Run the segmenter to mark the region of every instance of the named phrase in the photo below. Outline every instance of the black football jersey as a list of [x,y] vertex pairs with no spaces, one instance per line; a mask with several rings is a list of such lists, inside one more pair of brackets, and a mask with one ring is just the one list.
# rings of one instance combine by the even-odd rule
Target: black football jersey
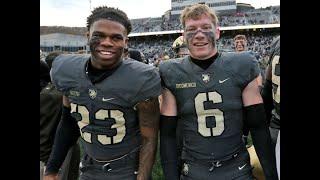
[[172,92],[176,99],[179,119],[177,125],[182,127],[184,145],[182,155],[183,159],[188,158],[188,154],[198,159],[223,159],[232,155],[245,146],[242,140],[243,114],[242,91],[250,82],[258,76],[260,72],[258,63],[254,57],[247,52],[241,53],[221,53],[218,57],[205,71],[191,61],[189,56],[179,60],[172,60],[165,62],[160,65],[160,75],[166,88]]
[[280,129],[280,36],[276,38],[271,45],[271,53],[269,65],[271,65],[272,73],[272,91],[274,108],[272,111],[272,115],[270,123],[270,126],[274,128]]
[[71,103],[71,111],[72,115],[76,120],[80,129],[81,139],[85,150],[88,155],[99,160],[109,160],[127,153],[140,146],[141,140],[137,112],[134,106],[139,102],[143,101],[152,97],[157,97],[161,92],[160,76],[156,69],[152,67],[136,61],[122,61],[122,63],[112,75],[93,85],[86,74],[86,65],[91,57],[87,55],[61,55],[54,60],[52,71],[53,82],[59,90],[63,92],[69,99]]

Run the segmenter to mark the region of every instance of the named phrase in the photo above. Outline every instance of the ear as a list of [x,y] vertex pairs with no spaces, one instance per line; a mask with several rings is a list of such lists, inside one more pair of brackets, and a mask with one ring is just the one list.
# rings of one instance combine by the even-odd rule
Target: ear
[[87,40],[87,44],[89,44],[90,34],[90,32],[88,30],[86,33]]
[[128,43],[129,39],[127,36],[125,39],[125,47],[128,47]]
[[183,38],[183,42],[186,44],[187,44],[186,35],[184,31],[182,34]]
[[220,27],[219,26],[217,27],[216,28],[215,32],[216,38],[217,41],[220,37]]

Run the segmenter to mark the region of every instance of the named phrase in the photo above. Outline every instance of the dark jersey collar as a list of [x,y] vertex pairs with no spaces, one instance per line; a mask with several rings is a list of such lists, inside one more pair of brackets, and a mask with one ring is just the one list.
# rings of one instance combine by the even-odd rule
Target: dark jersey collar
[[218,51],[216,54],[209,58],[204,60],[201,60],[193,58],[190,56],[191,61],[195,64],[200,67],[204,70],[206,70],[215,60],[216,59],[220,56],[220,54]]
[[122,63],[122,59],[121,61],[115,68],[111,69],[98,69],[92,66],[91,62],[91,58],[90,57],[86,64],[86,74],[87,74],[89,78],[93,85],[94,84],[100,82],[114,73]]

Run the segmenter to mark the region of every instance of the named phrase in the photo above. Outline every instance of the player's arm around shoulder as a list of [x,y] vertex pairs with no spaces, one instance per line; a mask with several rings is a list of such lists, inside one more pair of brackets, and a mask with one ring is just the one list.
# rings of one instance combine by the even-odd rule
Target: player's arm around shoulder
[[159,120],[159,102],[157,97],[154,97],[139,103],[137,106],[139,121],[140,128],[142,139],[142,146],[140,151],[139,160],[139,168],[137,178],[139,180],[143,180],[148,179],[148,178],[151,174],[152,169],[155,159],[156,152],[158,140]]

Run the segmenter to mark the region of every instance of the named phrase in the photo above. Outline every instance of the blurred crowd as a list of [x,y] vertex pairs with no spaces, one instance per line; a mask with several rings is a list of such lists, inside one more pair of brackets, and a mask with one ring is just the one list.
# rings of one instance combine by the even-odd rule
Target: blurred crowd
[[[228,15],[218,16],[219,22],[220,27],[236,26],[246,25],[269,24],[276,24],[280,23],[280,7],[268,7],[270,8],[257,9],[253,9],[243,12],[239,12],[232,14]],[[183,29],[180,23],[179,16],[175,15],[172,15],[168,17],[163,16],[159,18],[152,18],[132,19],[131,22],[133,26],[132,33],[151,32],[161,31],[178,30]]]

